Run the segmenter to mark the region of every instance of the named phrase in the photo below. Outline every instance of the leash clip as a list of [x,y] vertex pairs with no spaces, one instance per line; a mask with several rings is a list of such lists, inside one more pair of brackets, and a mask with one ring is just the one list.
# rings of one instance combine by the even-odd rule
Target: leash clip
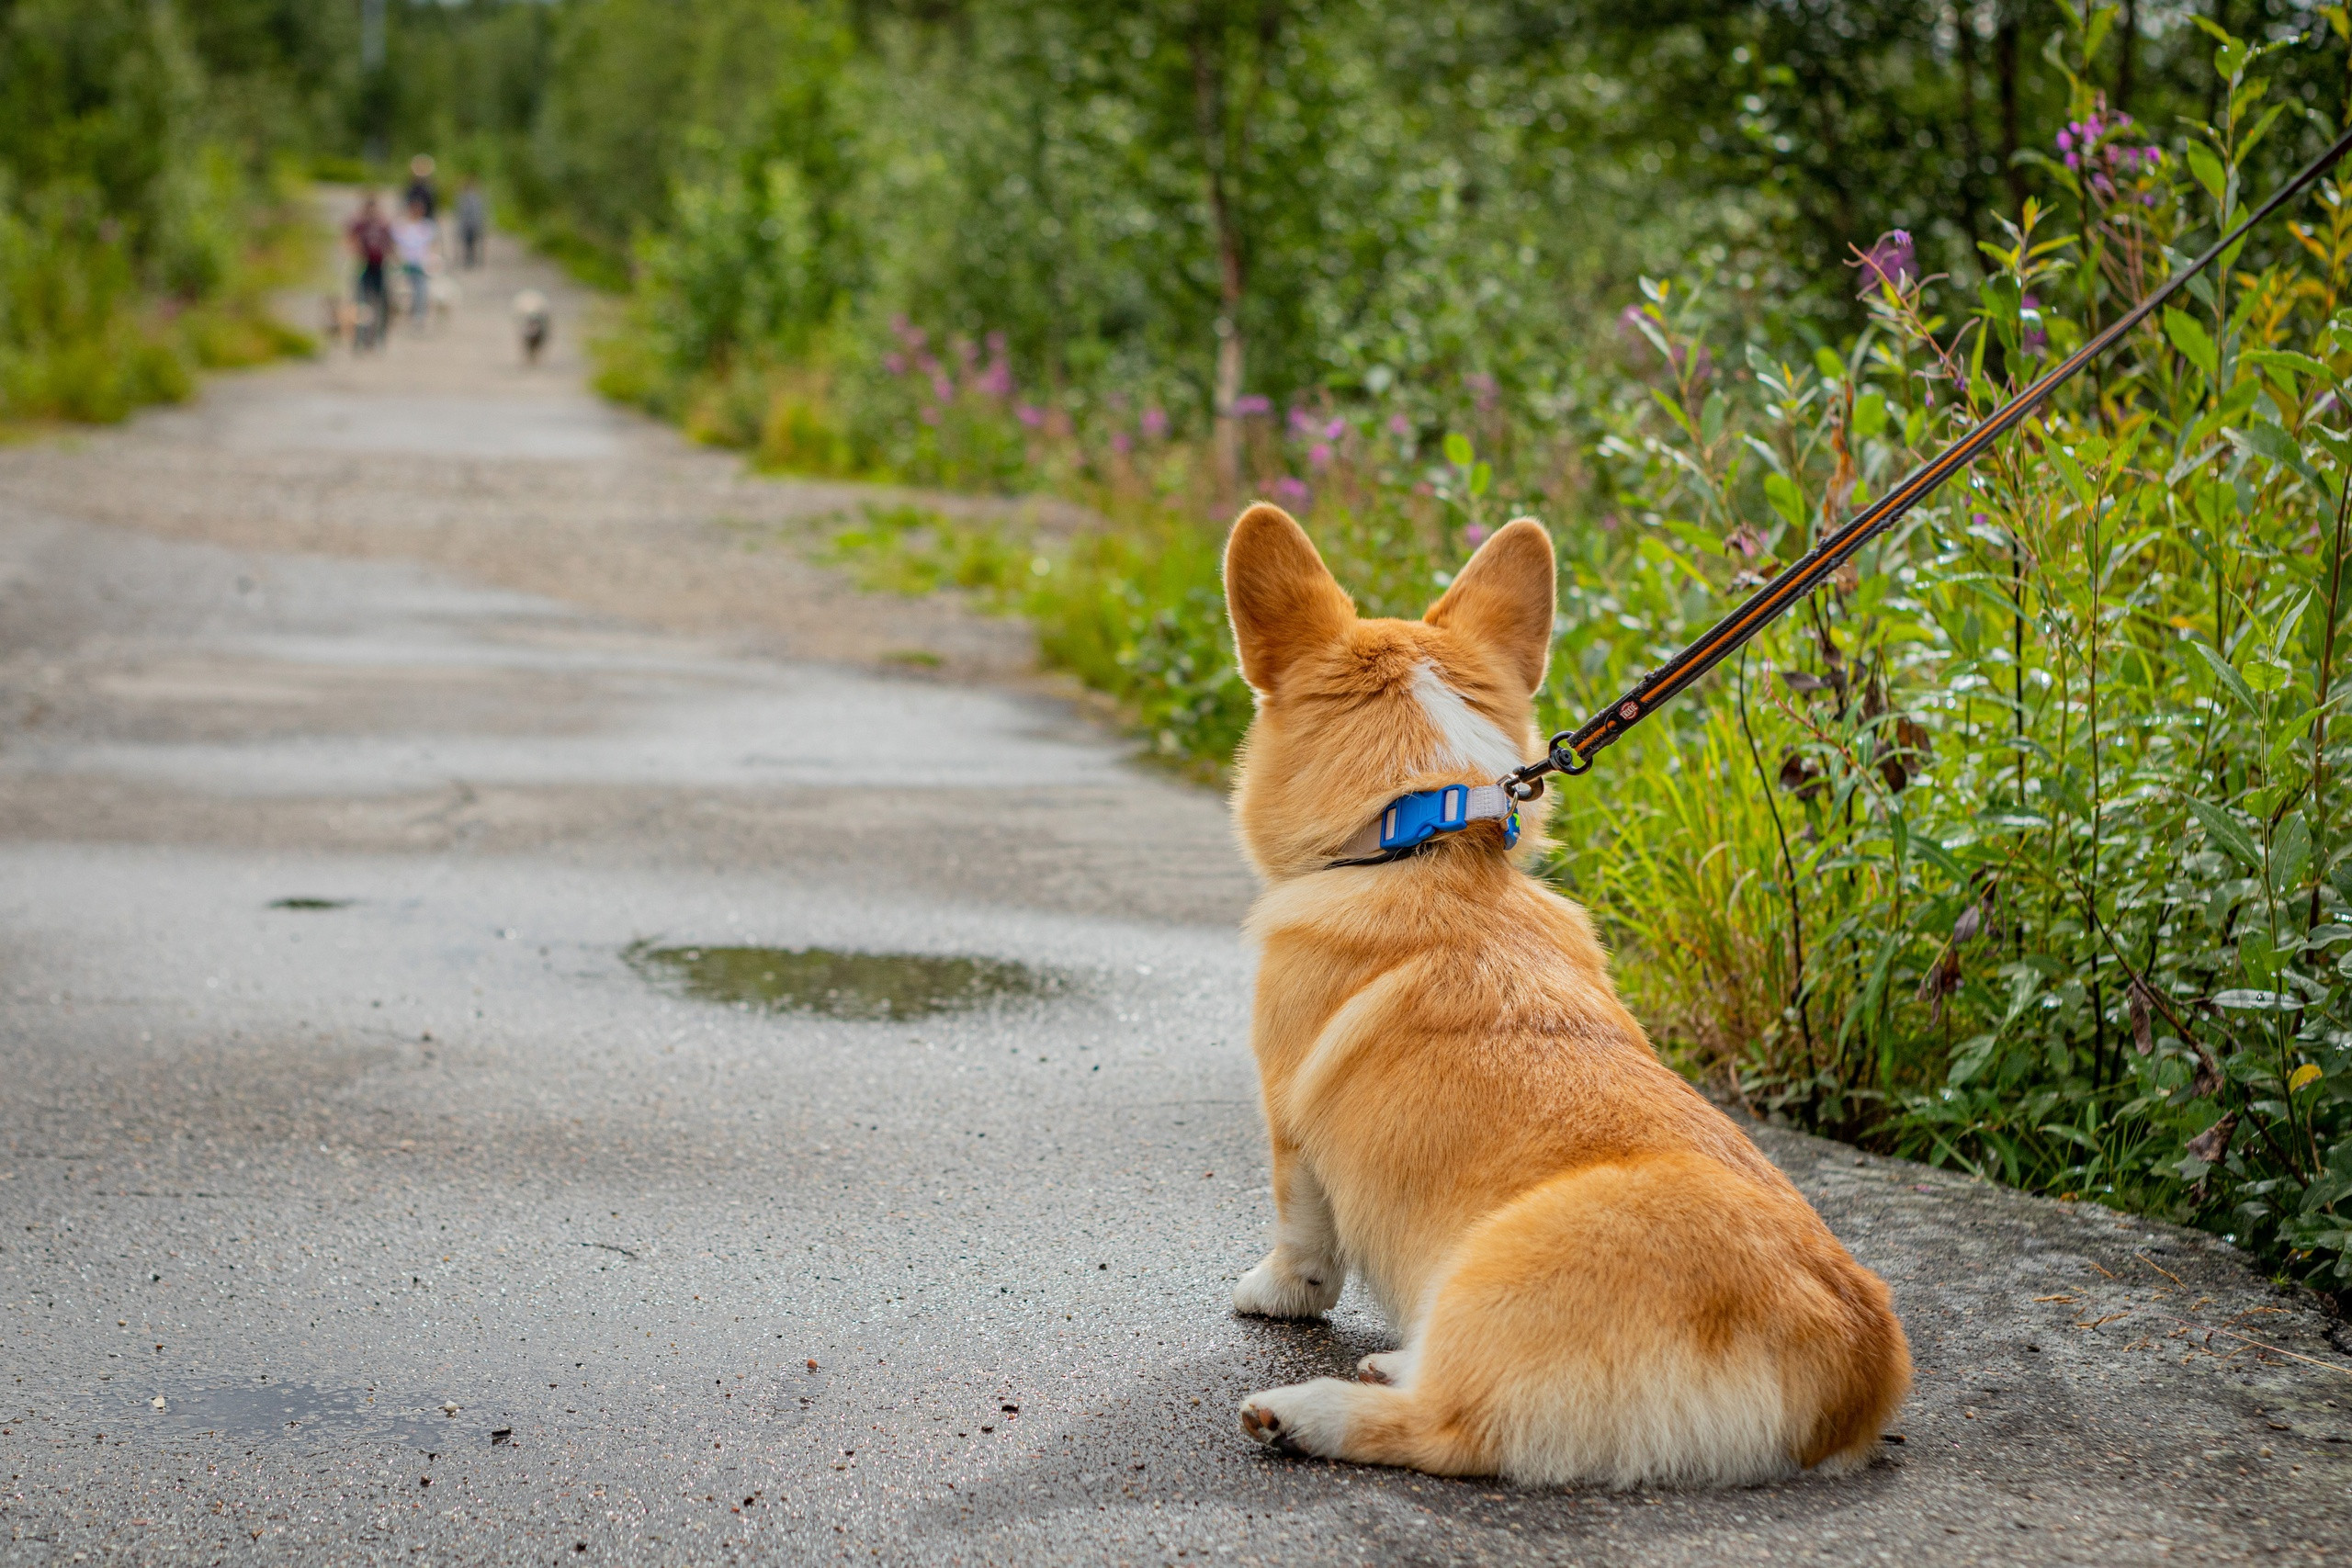
[[1590,771],[1593,765],[1592,761],[1579,752],[1564,737],[1555,740],[1550,750],[1548,761],[1551,768],[1566,776],[1578,776]]

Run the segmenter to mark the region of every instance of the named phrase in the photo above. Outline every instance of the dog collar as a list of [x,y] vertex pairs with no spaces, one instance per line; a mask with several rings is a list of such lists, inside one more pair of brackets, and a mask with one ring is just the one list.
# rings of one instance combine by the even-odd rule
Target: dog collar
[[1389,863],[1410,856],[1433,844],[1442,834],[1456,832],[1477,821],[1501,821],[1507,848],[1515,846],[1520,833],[1518,802],[1501,784],[1476,786],[1454,784],[1433,790],[1413,792],[1393,800],[1344,846],[1344,857],[1331,862],[1327,868]]

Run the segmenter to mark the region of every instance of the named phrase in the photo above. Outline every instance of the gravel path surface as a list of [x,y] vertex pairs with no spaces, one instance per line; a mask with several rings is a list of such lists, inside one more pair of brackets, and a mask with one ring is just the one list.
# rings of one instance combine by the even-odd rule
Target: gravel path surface
[[[1356,1292],[1321,1325],[1235,1320],[1227,1294],[1261,1250],[1270,1213],[1245,1029],[1250,964],[1233,930],[1250,892],[1215,797],[1146,769],[1034,672],[1024,635],[943,604],[859,597],[808,559],[816,523],[864,491],[761,480],[588,395],[576,356],[585,302],[503,243],[451,319],[388,350],[214,381],[200,402],[111,431],[0,450],[0,1562],[1520,1562],[2343,1561],[2352,1531],[2352,1363],[2342,1331],[2214,1240],[1761,1129],[1758,1138],[1894,1290],[1922,1371],[1883,1461],[1860,1476],[1723,1494],[1551,1494],[1279,1459],[1240,1438],[1233,1408],[1251,1388],[1345,1368],[1383,1337]],[[503,304],[526,282],[557,299],[556,353],[534,371],[515,355]]]

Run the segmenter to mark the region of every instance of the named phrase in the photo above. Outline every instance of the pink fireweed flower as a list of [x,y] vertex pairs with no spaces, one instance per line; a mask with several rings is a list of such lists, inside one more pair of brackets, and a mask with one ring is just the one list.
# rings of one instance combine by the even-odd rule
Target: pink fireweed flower
[[908,367],[908,361],[905,355],[893,351],[884,356],[882,362],[885,368],[894,377],[903,377]]
[[1125,431],[1117,431],[1113,433],[1110,438],[1110,445],[1114,453],[1123,457],[1131,452],[1133,445],[1132,439]]
[[924,424],[935,426],[940,423],[940,410],[934,406],[925,403],[919,412],[919,416]]
[[1309,488],[1303,480],[1292,476],[1284,475],[1273,481],[1272,489],[1278,496],[1295,505],[1302,505],[1311,493]]
[[1414,434],[1414,426],[1411,421],[1404,414],[1400,412],[1392,415],[1387,422],[1386,427],[1391,434],[1400,439],[1409,438]]
[[1329,466],[1334,455],[1334,448],[1329,443],[1318,442],[1310,447],[1308,454],[1308,459],[1311,466],[1318,469]]
[[1481,525],[1473,522],[1464,527],[1464,536],[1467,542],[1474,548],[1479,545],[1487,536],[1487,530]]
[[1287,412],[1286,423],[1293,436],[1305,436],[1312,432],[1315,423],[1312,412],[1303,406],[1293,405]]
[[1324,424],[1322,433],[1323,438],[1327,441],[1336,442],[1344,434],[1348,427],[1345,419],[1334,417]]
[[1858,267],[1861,272],[1862,294],[1866,297],[1883,287],[1891,286],[1899,288],[1918,276],[1914,244],[1910,233],[1899,229],[1887,231],[1856,262],[1848,264]]
[[1141,418],[1141,432],[1148,441],[1157,442],[1165,438],[1170,429],[1170,419],[1165,411],[1156,405],[1146,407]]
[[976,389],[993,399],[1001,400],[1010,396],[1013,389],[1013,379],[1009,362],[1001,351],[994,354],[987,367],[972,383]]
[[1046,416],[1042,410],[1034,405],[1024,402],[1018,405],[1014,411],[1017,421],[1025,427],[1032,429],[1041,428],[1045,423]]
[[943,371],[934,371],[931,384],[934,397],[942,403],[952,401],[955,396],[955,387],[949,377]]
[[1236,419],[1264,415],[1271,412],[1272,405],[1270,399],[1261,395],[1250,394],[1236,399],[1231,406],[1230,412]]

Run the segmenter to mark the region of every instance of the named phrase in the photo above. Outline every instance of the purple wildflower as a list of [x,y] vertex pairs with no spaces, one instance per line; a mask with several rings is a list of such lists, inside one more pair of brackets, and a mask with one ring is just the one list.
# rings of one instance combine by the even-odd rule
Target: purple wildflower
[[1286,422],[1289,432],[1294,437],[1303,437],[1312,433],[1316,422],[1311,411],[1301,405],[1294,405],[1287,412]]
[[955,396],[955,389],[952,379],[943,371],[935,370],[932,377],[931,385],[934,397],[942,403],[952,401]]
[[1390,416],[1386,427],[1391,434],[1400,439],[1408,439],[1414,434],[1414,424],[1402,412]]
[[1474,549],[1487,537],[1487,531],[1481,524],[1472,523],[1464,527],[1464,536],[1467,542]]
[[1334,417],[1324,424],[1322,434],[1326,441],[1337,441],[1344,434],[1348,427],[1344,418]]
[[1272,488],[1277,495],[1295,505],[1303,504],[1311,493],[1309,488],[1303,480],[1292,476],[1284,475],[1274,480]]
[[991,335],[991,356],[986,367],[972,383],[976,389],[991,398],[1001,400],[1011,396],[1013,389],[1013,378],[1010,365],[1001,346],[1002,333],[995,333]]
[[1897,229],[1883,233],[1859,261],[1851,264],[1861,269],[1862,293],[1865,297],[1886,286],[1900,288],[1918,276],[1913,237],[1905,231]]
[[1271,400],[1261,395],[1249,394],[1235,399],[1231,406],[1230,412],[1233,417],[1243,418],[1264,415],[1272,412]]
[[895,351],[885,355],[882,362],[885,368],[894,377],[903,377],[908,367],[908,361],[905,355]]
[[1045,423],[1045,412],[1033,404],[1023,402],[1015,407],[1015,416],[1019,423],[1027,428],[1035,429],[1042,427]]
[[1146,408],[1141,417],[1141,431],[1147,441],[1159,442],[1167,436],[1170,427],[1170,419],[1165,411],[1155,404]]
[[1110,444],[1114,453],[1123,457],[1131,452],[1133,445],[1132,439],[1125,431],[1114,431],[1110,437]]
[[1318,469],[1329,466],[1334,455],[1334,449],[1330,444],[1324,442],[1318,442],[1310,447],[1308,454],[1308,459],[1311,466]]

